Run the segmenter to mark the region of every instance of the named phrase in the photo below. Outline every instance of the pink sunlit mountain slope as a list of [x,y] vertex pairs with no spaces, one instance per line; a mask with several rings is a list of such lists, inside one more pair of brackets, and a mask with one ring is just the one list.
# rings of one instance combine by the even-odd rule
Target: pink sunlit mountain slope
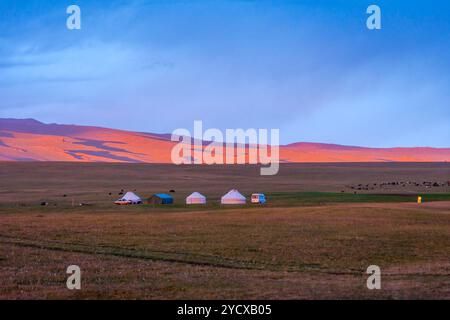
[[[87,162],[118,162],[141,163],[171,163],[171,151],[176,142],[171,142],[169,135],[134,132],[96,127],[71,125],[45,124],[32,119],[0,119],[0,161],[64,161]],[[355,147],[305,142],[286,145],[280,147],[280,162],[429,162],[445,162],[450,160],[450,148],[428,148],[424,147],[410,148],[375,148]]]

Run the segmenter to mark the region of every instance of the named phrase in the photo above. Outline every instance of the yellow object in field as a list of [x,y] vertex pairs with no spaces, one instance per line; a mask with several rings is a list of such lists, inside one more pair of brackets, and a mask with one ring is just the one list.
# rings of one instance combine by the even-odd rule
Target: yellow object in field
[[422,197],[420,196],[418,196],[417,201],[418,204],[421,204],[422,202]]

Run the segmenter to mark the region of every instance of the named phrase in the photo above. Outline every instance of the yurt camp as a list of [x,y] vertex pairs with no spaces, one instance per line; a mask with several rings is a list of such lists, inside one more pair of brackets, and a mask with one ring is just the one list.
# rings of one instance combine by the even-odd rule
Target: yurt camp
[[141,204],[142,202],[141,198],[134,193],[132,192],[127,192],[123,197],[114,202],[115,204],[120,205],[126,205],[137,204]]
[[147,200],[148,204],[173,204],[173,197],[167,194],[154,194]]
[[206,204],[206,197],[200,193],[198,192],[194,192],[186,198],[186,204]]
[[246,204],[246,199],[238,190],[234,189],[232,190],[231,190],[221,198],[221,204]]

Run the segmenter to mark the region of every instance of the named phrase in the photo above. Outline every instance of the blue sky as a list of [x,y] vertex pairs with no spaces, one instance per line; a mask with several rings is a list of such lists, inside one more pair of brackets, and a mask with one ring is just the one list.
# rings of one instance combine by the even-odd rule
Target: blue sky
[[[379,147],[408,146],[450,147],[450,1],[311,0],[305,1],[180,1],[1,0],[0,5],[0,117],[33,118],[46,122],[95,125],[139,131],[169,133],[178,128],[192,129],[194,120],[203,120],[205,128],[280,128],[281,143],[305,141]],[[382,12],[382,30],[371,31],[366,28],[366,8],[371,4],[380,5]],[[66,7],[72,4],[80,5],[82,13],[82,29],[71,31],[66,28]]]

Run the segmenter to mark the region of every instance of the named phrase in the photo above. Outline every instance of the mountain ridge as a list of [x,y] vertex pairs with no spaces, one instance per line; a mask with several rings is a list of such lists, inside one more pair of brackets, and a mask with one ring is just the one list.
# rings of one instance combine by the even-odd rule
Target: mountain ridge
[[[0,118],[0,161],[67,161],[90,162],[119,162],[142,163],[171,163],[171,151],[176,142],[170,141],[170,134],[161,134],[131,131],[92,126],[83,126],[71,124],[47,124],[31,118],[26,119]],[[280,162],[446,162],[450,160],[450,148],[420,147],[407,147],[379,148],[322,143],[306,142],[298,142],[280,146]]]

